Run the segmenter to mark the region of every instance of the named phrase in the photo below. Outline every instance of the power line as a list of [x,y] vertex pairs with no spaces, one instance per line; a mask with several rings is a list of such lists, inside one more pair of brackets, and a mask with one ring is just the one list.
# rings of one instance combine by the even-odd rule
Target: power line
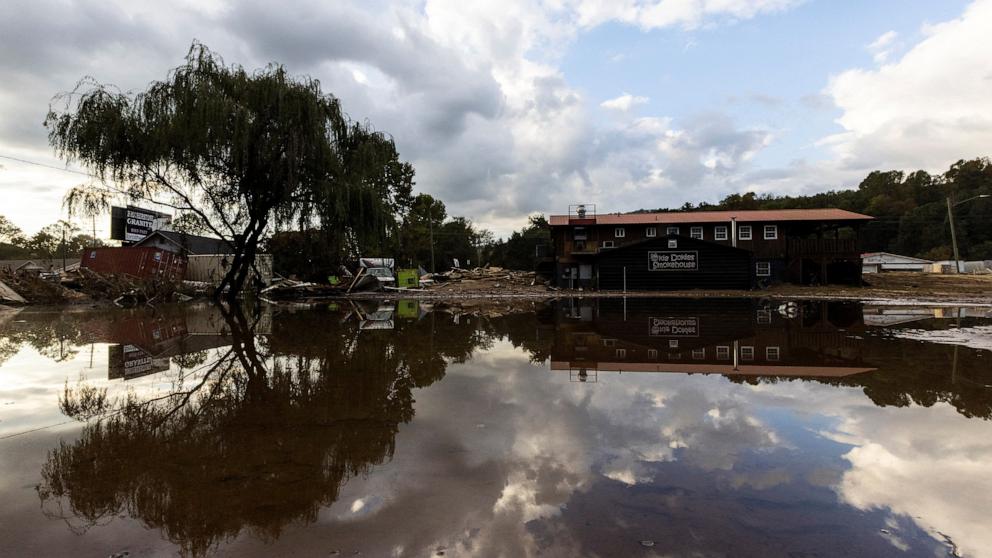
[[95,176],[89,173],[82,171],[47,164],[11,156],[0,154],[0,158],[6,159],[18,162],[42,167],[87,176],[92,178],[96,178]]

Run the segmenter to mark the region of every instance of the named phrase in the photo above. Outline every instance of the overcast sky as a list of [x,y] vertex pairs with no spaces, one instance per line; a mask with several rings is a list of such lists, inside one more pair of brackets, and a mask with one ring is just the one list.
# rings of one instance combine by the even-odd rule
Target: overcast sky
[[[596,203],[600,212],[682,205],[686,201],[715,201],[732,192],[800,193],[854,187],[870,169],[922,169],[940,172],[958,159],[992,155],[992,0],[640,0],[360,1],[264,1],[5,0],[0,27],[0,155],[64,167],[51,153],[42,123],[51,98],[87,75],[126,89],[140,89],[180,63],[192,40],[198,39],[227,59],[254,68],[276,60],[295,73],[319,77],[325,90],[341,98],[347,113],[394,135],[402,156],[416,165],[418,189],[441,198],[453,215],[463,215],[501,235],[524,224],[529,213],[564,213],[570,203]],[[30,233],[62,217],[61,196],[85,176],[0,158],[0,211]]]

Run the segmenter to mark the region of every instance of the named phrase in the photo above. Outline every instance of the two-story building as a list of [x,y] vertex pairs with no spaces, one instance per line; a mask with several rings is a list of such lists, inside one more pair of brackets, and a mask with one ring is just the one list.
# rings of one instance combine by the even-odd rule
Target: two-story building
[[552,215],[550,220],[556,283],[560,287],[598,288],[604,290],[655,290],[701,288],[745,289],[768,283],[785,282],[800,284],[860,284],[862,268],[858,237],[860,228],[873,217],[839,209],[801,209],[597,214],[593,205],[573,205],[567,215]]

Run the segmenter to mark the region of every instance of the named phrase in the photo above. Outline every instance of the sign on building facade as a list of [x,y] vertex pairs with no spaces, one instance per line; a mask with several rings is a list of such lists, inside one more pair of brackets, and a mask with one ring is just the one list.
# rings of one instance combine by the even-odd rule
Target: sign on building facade
[[649,335],[656,337],[699,337],[699,320],[695,317],[649,317]]
[[648,267],[649,271],[697,271],[699,268],[699,260],[698,251],[683,250],[683,251],[648,251],[649,263]]

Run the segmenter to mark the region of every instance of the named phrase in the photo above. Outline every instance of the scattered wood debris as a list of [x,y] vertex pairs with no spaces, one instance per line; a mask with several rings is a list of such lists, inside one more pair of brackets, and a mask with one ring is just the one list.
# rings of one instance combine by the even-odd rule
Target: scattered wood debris
[[132,306],[140,304],[152,305],[182,298],[175,283],[145,279],[140,279],[119,275],[104,275],[85,268],[78,268],[49,275],[20,271],[12,272],[4,270],[0,272],[0,302],[8,304],[60,304],[86,302],[97,300],[111,301],[120,306]]
[[499,267],[479,267],[471,269],[455,268],[447,272],[425,275],[421,281],[429,291],[488,293],[525,293],[544,292],[548,290],[547,282],[540,278],[532,271],[524,271],[510,270]]

